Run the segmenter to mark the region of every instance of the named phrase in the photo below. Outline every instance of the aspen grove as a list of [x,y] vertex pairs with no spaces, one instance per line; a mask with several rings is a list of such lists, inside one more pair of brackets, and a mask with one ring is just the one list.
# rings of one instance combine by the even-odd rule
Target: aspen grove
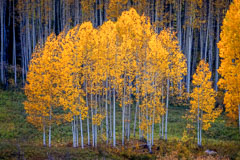
[[[151,18],[143,14],[139,15],[134,8],[122,12],[114,0],[109,4],[108,15],[108,20],[96,27],[91,21],[86,21],[80,24],[76,22],[73,28],[67,27],[57,35],[52,33],[45,37],[44,41],[37,43],[32,55],[28,57],[29,63],[27,70],[24,90],[26,97],[24,107],[27,114],[27,120],[42,132],[42,145],[52,147],[52,131],[60,125],[69,125],[72,133],[72,146],[84,148],[87,146],[98,147],[99,142],[115,147],[124,145],[132,139],[138,139],[144,142],[151,154],[156,139],[168,140],[169,111],[170,102],[178,105],[187,104],[188,110],[184,116],[187,122],[188,137],[195,136],[198,146],[202,146],[202,131],[207,131],[221,114],[224,110],[231,121],[238,124],[240,134],[240,109],[239,52],[240,0],[235,0],[230,6],[223,23],[221,35],[217,35],[218,47],[216,54],[222,59],[217,59],[216,62],[221,61],[220,68],[216,65],[215,74],[212,73],[212,55],[207,59],[207,51],[200,50],[200,56],[194,58],[200,60],[196,68],[191,68],[192,32],[192,27],[186,29],[188,33],[184,39],[188,42],[183,55],[180,35],[172,30],[171,26],[159,29],[155,24],[151,22]],[[216,100],[221,92],[225,109],[222,108]],[[219,22],[216,29],[220,33]],[[215,85],[217,80],[219,88]],[[190,17],[190,27],[192,22]]]
[[[25,92],[28,100],[24,103],[28,121],[43,131],[43,144],[46,145],[46,135],[48,132],[48,145],[51,146],[51,131],[53,124],[58,124],[67,123],[72,126],[72,133],[73,147],[88,145],[97,146],[99,136],[108,144],[117,145],[117,139],[121,140],[121,146],[133,136],[138,135],[139,139],[146,139],[147,145],[151,152],[151,147],[154,143],[154,130],[156,123],[161,126],[160,136],[167,141],[169,96],[182,97],[183,87],[182,81],[187,69],[186,58],[179,48],[176,34],[167,29],[162,30],[159,34],[155,33],[148,17],[138,15],[134,8],[127,11],[123,12],[116,22],[108,21],[98,28],[94,28],[91,22],[85,22],[70,29],[67,33],[63,32],[58,35],[52,34],[48,37],[44,45],[38,45],[31,59],[27,76],[27,82],[25,86]],[[121,109],[121,116],[122,120],[121,125],[121,138],[116,136],[116,109],[119,105]],[[130,128],[131,118],[131,113],[134,109],[134,130]],[[83,134],[83,120],[86,120],[87,132]],[[83,141],[86,136],[87,142]]]
[[88,0],[0,0],[0,159],[133,159],[240,159],[240,26],[240,0]]

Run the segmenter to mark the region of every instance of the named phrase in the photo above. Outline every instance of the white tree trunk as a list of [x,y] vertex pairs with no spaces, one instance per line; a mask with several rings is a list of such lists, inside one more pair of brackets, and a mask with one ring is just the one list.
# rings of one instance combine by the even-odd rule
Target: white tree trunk
[[74,18],[74,25],[77,26],[75,25],[79,24],[79,0],[75,0],[75,10],[74,15],[75,13]]
[[49,147],[51,147],[51,125],[49,125]]
[[84,146],[83,137],[83,132],[82,121],[81,112],[79,116],[80,121],[80,125],[81,137],[81,147],[83,150]]
[[124,136],[124,128],[125,130],[124,126],[125,127],[124,123],[125,119],[125,102],[126,88],[126,79],[125,81],[126,77],[126,73],[125,71],[124,78],[124,89],[123,98],[122,113],[122,146],[124,146],[124,138],[125,134]]
[[[151,133],[152,132],[151,139],[152,141],[151,143],[153,146],[154,142],[154,124],[155,116],[154,114],[153,116],[152,129]],[[154,109],[154,113],[155,115],[155,107]]]
[[[94,136],[95,144],[94,142],[96,148],[97,146],[97,127],[99,126],[95,125],[94,126],[94,134],[95,138]],[[97,93],[95,96],[95,102],[96,100],[95,104],[96,102],[95,116],[97,113]],[[100,104],[99,103],[99,105],[100,105]]]
[[[163,114],[161,119],[162,125],[161,130],[162,128],[161,132],[162,131],[161,139],[164,139],[164,114]],[[163,82],[162,84],[162,97],[161,100],[163,105],[164,101],[164,89],[163,91],[164,87]]]
[[76,147],[76,133],[75,130],[76,132],[75,125],[75,116],[73,116],[72,127],[73,143],[73,147]]
[[129,142],[130,138],[130,130],[131,116],[131,104],[129,104],[129,109],[128,107],[129,111],[128,109],[129,114],[128,119],[128,133],[127,135],[128,139]]
[[4,44],[3,46],[4,42],[4,21],[3,23],[4,15],[3,17],[4,11],[4,1],[2,0],[0,2],[0,15],[1,13],[0,17],[1,21],[0,20],[1,24],[0,22],[1,28],[1,63],[0,61],[1,65],[1,81],[3,85],[4,83],[4,67],[3,62],[4,64],[3,60],[4,52]]
[[26,22],[27,23],[26,26],[27,36],[27,40],[28,54],[28,63],[30,61],[32,52],[31,41],[30,27],[29,23],[29,19],[30,19],[28,14],[27,13]]
[[[88,145],[90,145],[90,137],[89,124],[89,112],[87,114],[87,131],[88,141]],[[86,85],[86,105],[89,111],[88,98],[87,87],[87,81],[85,81]]]
[[108,139],[109,135],[108,136],[109,131],[108,122],[108,103],[107,105],[108,101],[107,102],[108,98],[108,76],[106,79],[106,91],[105,95],[106,93],[105,99],[106,97],[105,101],[105,105],[106,119],[106,143],[108,143]]
[[43,125],[43,145],[45,148],[46,144],[46,134],[45,125]]
[[116,92],[115,94],[116,90],[115,92],[115,87],[114,85],[113,92],[113,146],[116,147],[116,127],[115,129],[116,125],[116,116],[115,118],[116,114],[115,116],[116,112],[116,108],[115,110],[116,107],[115,104]]
[[90,102],[91,111],[92,123],[92,145],[94,148],[95,144],[94,145],[95,141],[94,139],[95,137],[95,131],[94,127],[93,120],[94,111],[92,103],[93,99],[92,95],[93,97],[92,92],[92,82],[91,84],[91,89]]
[[191,61],[192,47],[193,33],[192,24],[192,20],[193,18],[190,14],[189,21],[189,25],[187,27],[186,43],[188,44],[186,44],[187,48],[186,46],[187,62],[187,93],[190,93],[190,87],[191,71]]
[[238,106],[238,110],[239,116],[238,114],[239,118],[239,135],[240,133],[240,103]]
[[200,122],[199,118],[200,120],[199,115],[199,96],[198,99],[198,103],[197,116],[197,133],[198,147],[200,144]]
[[80,146],[79,145],[79,140],[78,127],[78,116],[76,116],[75,121],[76,125],[75,123],[76,129],[76,147]]
[[109,93],[109,104],[110,102],[109,109],[109,126],[110,132],[109,133],[111,134],[109,135],[111,139],[112,137],[112,98],[111,91],[111,87],[108,88],[110,88]]
[[[23,83],[22,81],[23,85],[25,82],[25,65],[24,61],[25,63],[24,51],[23,42],[24,44],[23,39],[23,35],[24,34],[20,33],[20,37],[21,51],[21,59],[22,63],[21,61],[22,73],[22,79]],[[20,29],[21,31],[23,27],[21,26],[23,26],[22,23],[24,22],[20,22]]]
[[168,117],[168,113],[169,99],[169,85],[170,81],[169,83],[169,78],[168,76],[167,83],[167,93],[166,97],[167,95],[166,100],[166,111],[165,124],[165,140],[167,140],[167,129]]
[[141,121],[141,108],[139,106],[139,113],[138,111],[139,115],[137,116],[139,116],[138,120],[139,120],[138,124],[139,128],[139,138],[141,141],[142,137],[142,132],[140,127]]
[[200,118],[201,118],[200,123],[200,131],[199,135],[200,133],[199,138],[200,138],[199,142],[199,146],[202,146],[202,124],[203,120],[202,122],[203,115],[203,111],[201,109],[201,113]]
[[[216,53],[215,68],[215,76],[214,87],[215,91],[218,91],[218,87],[217,85],[218,79],[218,75],[219,61],[219,49],[216,45]],[[218,13],[217,22],[217,43],[219,42],[220,38],[220,16],[219,14],[221,13]]]
[[133,134],[135,138],[136,136],[136,129],[137,115],[138,110],[139,106],[139,89],[137,83],[136,85],[136,92],[138,99],[136,103],[135,113],[134,118],[134,125]]
[[51,116],[52,110],[52,108],[50,108],[50,113],[49,120],[50,120],[49,124],[50,122],[49,127],[49,147],[51,147],[51,122],[52,116],[51,118],[52,114]]
[[177,32],[179,44],[180,50],[182,50],[182,28],[181,15],[182,11],[181,13],[182,7],[181,0],[178,0],[177,16]]
[[15,32],[15,5],[14,0],[13,1],[13,14],[12,12],[13,16],[13,59],[14,73],[14,83],[16,87],[17,85],[17,78],[16,63],[16,47]]
[[139,102],[138,100],[135,108],[134,122],[134,126],[133,133],[134,137],[136,137],[136,128],[137,116],[138,110]]

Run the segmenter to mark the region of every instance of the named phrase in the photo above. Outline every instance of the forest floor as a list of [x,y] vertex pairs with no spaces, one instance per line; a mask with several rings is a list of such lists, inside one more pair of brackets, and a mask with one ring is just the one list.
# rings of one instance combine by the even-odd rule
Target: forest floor
[[[159,125],[156,125],[155,134],[155,139],[153,149],[153,153],[150,154],[144,142],[137,139],[138,135],[134,138],[131,134],[131,140],[127,142],[122,148],[120,140],[121,136],[121,125],[120,114],[117,114],[116,127],[116,135],[118,140],[118,144],[116,148],[111,147],[111,145],[105,145],[104,141],[100,138],[99,139],[97,148],[92,148],[86,145],[87,139],[86,131],[84,134],[85,149],[72,148],[72,136],[70,123],[57,126],[53,126],[52,135],[52,147],[50,148],[42,146],[42,133],[32,125],[26,121],[26,115],[23,104],[25,97],[23,93],[19,91],[4,91],[0,90],[0,159],[53,159],[125,159],[197,159],[240,159],[240,138],[237,127],[226,125],[227,118],[223,115],[221,115],[207,132],[203,132],[203,147],[200,148],[196,146],[196,138],[190,138],[187,140],[183,138],[183,133],[186,127],[186,120],[182,118],[187,111],[187,107],[176,107],[170,106],[169,112],[168,135],[168,142],[159,139]],[[210,156],[204,152],[208,149],[217,152],[217,154]],[[116,112],[121,112],[119,107]],[[132,114],[132,122],[134,117]],[[131,124],[131,128],[133,128],[133,124]],[[84,124],[84,129],[87,129]],[[132,112],[134,114],[133,109]]]

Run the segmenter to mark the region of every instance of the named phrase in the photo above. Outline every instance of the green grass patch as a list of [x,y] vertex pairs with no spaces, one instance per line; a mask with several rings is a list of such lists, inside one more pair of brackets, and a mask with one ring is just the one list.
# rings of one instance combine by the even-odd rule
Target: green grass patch
[[[185,144],[181,142],[184,130],[186,127],[187,121],[182,118],[186,113],[188,108],[184,107],[169,107],[168,129],[168,143],[159,139],[159,124],[155,124],[155,131],[154,135],[155,139],[155,144],[153,147],[154,154],[148,154],[148,150],[143,148],[134,149],[138,136],[138,124],[136,128],[136,137],[133,137],[133,127],[135,107],[132,105],[131,112],[131,140],[127,146],[121,149],[121,139],[122,123],[121,116],[122,114],[120,106],[116,108],[116,134],[118,142],[118,148],[114,149],[103,145],[104,143],[99,136],[99,148],[97,149],[88,148],[84,149],[76,148],[72,148],[72,139],[71,124],[67,123],[59,125],[53,125],[52,130],[52,141],[53,147],[51,148],[42,147],[42,132],[26,121],[26,112],[25,114],[23,103],[26,97],[22,92],[8,91],[4,91],[0,90],[0,159],[47,159],[51,158],[58,159],[97,159],[101,158],[110,159],[156,159],[164,156],[169,157],[174,156],[181,159],[183,157],[188,157],[192,158],[197,155],[203,155],[205,149],[210,149],[216,151],[221,156],[226,156],[232,159],[240,158],[240,137],[238,133],[238,128],[234,126],[226,126],[226,120],[227,118],[223,115],[220,116],[208,131],[203,132],[203,147],[200,151],[196,146],[196,139],[192,139],[192,141]],[[83,124],[84,134],[84,143],[87,144],[87,130],[86,121],[85,119]],[[105,120],[104,118],[102,132],[105,133]],[[144,142],[138,142],[144,145]],[[100,127],[98,135],[100,134]]]

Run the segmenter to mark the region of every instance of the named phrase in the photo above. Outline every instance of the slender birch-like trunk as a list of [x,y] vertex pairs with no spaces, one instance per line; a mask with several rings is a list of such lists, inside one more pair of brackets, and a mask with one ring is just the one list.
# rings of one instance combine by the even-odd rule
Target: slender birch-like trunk
[[239,120],[239,135],[240,133],[240,103],[238,106],[238,110],[239,116],[238,114],[239,118],[238,116]]
[[136,128],[137,114],[139,106],[139,91],[137,83],[136,85],[136,93],[138,97],[137,100],[135,109],[134,122],[134,127],[133,134],[135,138],[136,136]]
[[75,133],[76,135],[75,130],[75,116],[73,116],[72,127],[73,141],[73,146],[75,149],[76,145],[76,137]]
[[[162,124],[162,128],[161,126],[162,129],[162,132],[161,139],[164,139],[164,115],[163,113],[161,120]],[[162,96],[161,101],[162,99],[162,105],[164,102],[164,89],[163,91],[164,87],[162,82]]]
[[[152,132],[151,138],[152,142],[151,143],[153,146],[154,142],[154,124],[155,116],[154,114],[153,117],[152,127],[152,131],[151,134]],[[154,108],[154,113],[155,115],[155,106]]]
[[74,17],[74,25],[75,27],[78,23],[79,25],[79,0],[75,0],[75,6],[74,10],[75,8]]
[[75,119],[77,120],[75,120],[76,124],[76,147],[79,147],[79,140],[78,127],[78,117],[77,115]]
[[111,91],[111,87],[108,88],[110,88],[109,93],[109,104],[110,102],[109,107],[109,120],[110,124],[109,122],[110,127],[109,125],[110,131],[110,138],[112,138],[112,98]]
[[106,91],[105,95],[106,93],[105,99],[106,97],[105,101],[105,105],[106,117],[106,142],[108,145],[108,140],[109,134],[108,136],[109,132],[108,119],[108,103],[107,105],[108,101],[107,103],[108,97],[108,77],[107,75],[106,82]]
[[35,8],[33,8],[32,11],[32,44],[33,52],[35,50],[36,42],[36,35],[35,22],[35,18],[34,20],[35,16],[34,18],[35,14]]
[[17,85],[17,78],[16,63],[16,47],[15,32],[15,3],[14,2],[16,1],[13,0],[13,12],[12,10],[13,18],[13,59],[14,73],[14,83],[16,87]]
[[93,118],[94,110],[92,104],[93,99],[92,90],[92,82],[91,85],[91,89],[90,102],[91,111],[92,123],[92,146],[94,147],[95,146],[94,142],[95,144],[95,139],[94,141],[95,136],[95,132],[93,131],[95,131],[93,122]]
[[[87,130],[88,142],[89,147],[90,145],[90,137],[89,124],[89,111],[87,114]],[[85,81],[86,85],[86,105],[89,110],[88,100],[88,96],[87,87],[87,81]]]
[[[128,121],[127,132],[127,136],[129,142],[130,136],[130,130],[131,116],[131,104],[128,104]],[[131,89],[129,92],[129,102],[131,99]]]
[[113,146],[116,147],[116,114],[115,116],[116,112],[116,104],[115,103],[116,95],[115,91],[116,93],[115,89],[115,85],[114,84],[113,93]]
[[198,98],[198,103],[197,116],[197,136],[198,142],[198,146],[200,146],[200,120],[199,113],[200,115],[199,109],[200,111],[199,106],[199,96]]
[[139,138],[141,141],[142,137],[142,133],[141,135],[142,132],[140,127],[141,121],[141,108],[139,106],[139,115],[138,113],[139,119],[137,120],[139,120],[138,124],[139,128]]
[[[25,81],[25,62],[24,64],[25,60],[24,53],[23,41],[23,37],[22,33],[20,33],[20,37],[21,51],[21,60],[22,74],[22,82],[23,80],[22,85],[24,85]],[[23,26],[22,23],[24,22],[20,22],[20,29],[21,31],[23,27],[21,26]]]
[[124,77],[124,88],[123,99],[122,114],[122,146],[124,146],[124,128],[125,130],[124,126],[125,127],[124,123],[125,119],[125,101],[126,87],[126,72],[125,70]]
[[82,119],[81,112],[79,116],[80,124],[81,138],[81,148],[83,149],[84,148],[83,135],[83,130],[82,123]]
[[129,113],[128,118],[128,130],[127,130],[128,132],[127,137],[129,142],[130,136],[130,130],[131,116],[131,104],[129,104],[128,113]]
[[[187,27],[186,43],[186,47],[187,61],[187,93],[190,93],[190,87],[191,71],[191,62],[192,46],[193,34],[193,30],[192,25],[193,19],[192,15],[188,15],[190,16],[189,19],[189,23]],[[189,3],[191,3],[189,7],[190,7],[190,11],[191,9],[192,2]]]
[[[215,91],[218,91],[218,87],[217,85],[218,79],[218,75],[219,61],[219,49],[216,45],[216,52],[215,67],[215,74],[214,87]],[[220,38],[220,16],[219,14],[221,13],[218,13],[217,20],[217,43],[219,42]],[[220,12],[219,10],[218,12]]]
[[133,133],[134,137],[136,137],[136,126],[137,116],[138,110],[139,102],[138,100],[135,108],[134,122],[134,126]]
[[102,7],[101,0],[99,0],[99,7],[100,5],[99,10],[99,17],[100,21],[99,25],[102,25],[103,24],[102,11]]
[[200,118],[201,118],[200,123],[200,132],[199,135],[200,133],[199,137],[200,139],[199,143],[200,145],[198,146],[202,146],[202,124],[203,120],[202,122],[203,115],[203,111],[201,109],[201,113]]
[[[154,106],[153,116],[152,129],[152,146],[154,143],[154,130],[155,116],[155,104]],[[154,101],[156,104],[156,95],[154,95]],[[155,94],[157,92],[156,89],[157,91],[156,86],[156,85],[155,85],[154,90],[155,88]],[[155,83],[156,84],[155,79],[154,81],[154,85]]]
[[43,125],[43,145],[45,148],[46,144],[46,132],[45,125]]
[[177,33],[179,44],[180,50],[182,50],[182,26],[181,15],[182,11],[181,13],[182,7],[181,0],[178,0],[177,16]]
[[52,110],[51,112],[52,109],[50,107],[50,115],[49,120],[50,120],[49,124],[50,122],[49,127],[49,147],[51,147],[51,117],[52,119],[51,114]]
[[71,122],[72,128],[72,133],[73,143],[73,147],[75,147],[75,139],[74,130],[74,126],[73,121]]
[[[99,126],[95,125],[94,126],[94,137],[95,135],[94,139],[95,143],[94,141],[95,147],[97,147],[97,127]],[[95,104],[96,102],[95,116],[97,113],[97,93],[95,96],[95,102],[96,100]],[[100,95],[99,94],[99,96],[100,96]]]
[[167,129],[168,117],[168,113],[169,99],[169,85],[170,81],[169,83],[169,78],[168,76],[167,83],[167,89],[166,102],[166,111],[165,124],[165,140],[167,140]]
[[1,6],[0,4],[0,15],[1,13],[0,17],[1,21],[0,20],[1,24],[0,22],[1,28],[1,63],[0,61],[1,65],[1,81],[3,85],[4,83],[4,67],[3,62],[4,64],[3,60],[4,52],[4,44],[3,46],[4,42],[4,21],[3,23],[4,15],[3,17],[4,13],[4,1],[2,0],[0,2]]
[[[39,27],[38,32],[38,34],[39,38],[38,36],[40,43],[41,47],[43,44],[43,32],[41,19],[42,19],[41,11],[41,7],[39,6],[37,10],[38,10],[38,14],[39,18],[38,19],[38,25],[39,25],[38,29]],[[38,0],[38,4],[40,4],[40,0]]]

